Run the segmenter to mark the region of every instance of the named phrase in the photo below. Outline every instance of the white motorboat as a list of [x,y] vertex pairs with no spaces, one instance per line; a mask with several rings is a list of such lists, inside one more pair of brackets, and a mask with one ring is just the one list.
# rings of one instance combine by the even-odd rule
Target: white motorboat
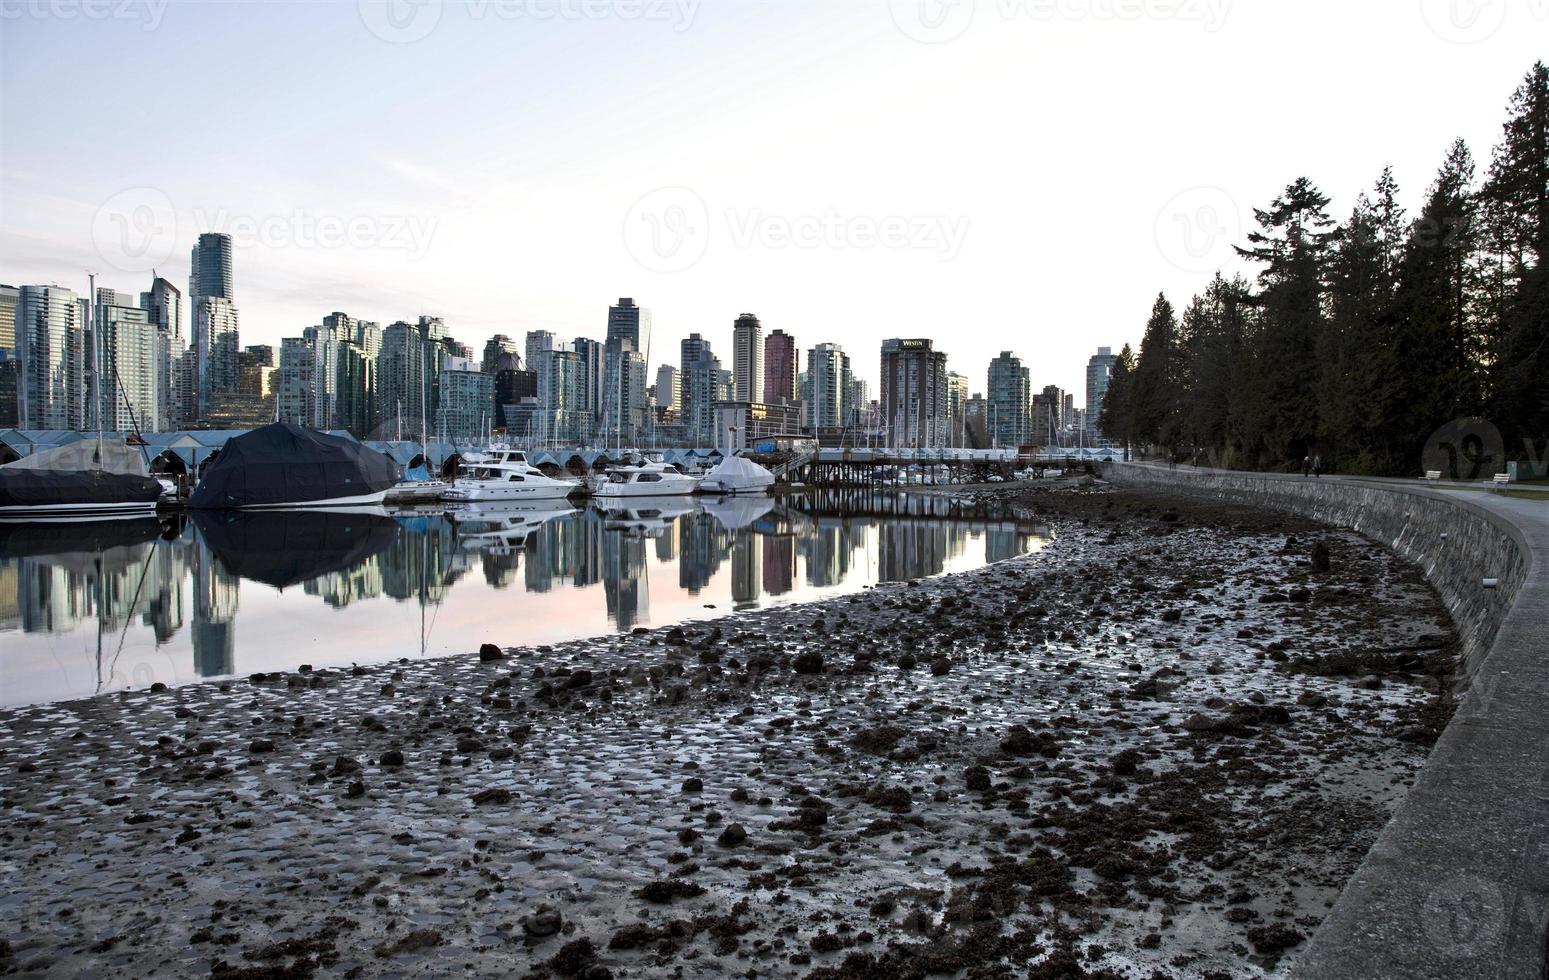
[[562,499],[583,488],[579,481],[552,478],[530,464],[522,450],[499,449],[470,457],[461,469],[462,473],[441,496],[443,500],[458,502],[508,502],[545,499]]
[[762,494],[775,484],[775,477],[771,471],[744,457],[733,455],[726,458],[706,475],[699,488],[701,492],[719,494]]
[[671,496],[692,494],[698,485],[699,479],[685,474],[676,467],[662,462],[643,459],[608,468],[593,484],[592,491],[596,497],[618,497]]

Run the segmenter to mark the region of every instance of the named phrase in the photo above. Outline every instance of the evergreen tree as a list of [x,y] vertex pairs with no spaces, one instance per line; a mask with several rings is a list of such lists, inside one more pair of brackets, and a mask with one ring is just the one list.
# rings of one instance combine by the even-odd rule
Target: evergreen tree
[[1127,343],[1121,350],[1110,373],[1109,382],[1097,424],[1098,429],[1105,437],[1120,443],[1124,448],[1125,458],[1129,458],[1130,448],[1134,441],[1135,423],[1133,407],[1135,358],[1131,348]]
[[1262,462],[1297,460],[1312,449],[1319,433],[1317,388],[1321,378],[1317,357],[1325,325],[1323,311],[1323,273],[1334,235],[1334,223],[1327,213],[1328,198],[1306,177],[1295,180],[1266,210],[1254,210],[1259,228],[1248,235],[1249,247],[1236,249],[1241,256],[1264,264],[1259,276],[1260,292],[1254,297],[1260,316],[1252,403],[1244,412],[1250,442],[1261,445],[1269,457]]
[[1133,399],[1130,407],[1134,422],[1133,436],[1143,443],[1154,445],[1170,444],[1176,436],[1177,407],[1181,394],[1180,387],[1182,380],[1176,350],[1178,325],[1172,304],[1160,293],[1154,303],[1142,341],[1140,354],[1134,370]]

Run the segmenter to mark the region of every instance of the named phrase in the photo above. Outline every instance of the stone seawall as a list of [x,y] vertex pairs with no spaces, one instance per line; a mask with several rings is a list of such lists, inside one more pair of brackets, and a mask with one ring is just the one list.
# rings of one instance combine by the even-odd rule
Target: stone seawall
[[1545,941],[1549,911],[1549,503],[1385,481],[1255,474],[1115,464],[1107,474],[1116,483],[1202,494],[1274,508],[1356,530],[1419,565],[1451,611],[1464,643],[1459,708],[1405,802],[1383,832],[1291,972],[1305,978],[1545,978]]

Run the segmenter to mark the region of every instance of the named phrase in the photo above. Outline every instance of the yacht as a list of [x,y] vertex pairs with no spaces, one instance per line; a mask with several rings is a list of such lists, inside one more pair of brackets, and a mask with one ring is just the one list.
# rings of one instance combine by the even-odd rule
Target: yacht
[[596,497],[674,496],[692,494],[700,481],[683,473],[680,469],[660,461],[637,458],[608,468],[595,482],[591,490]]
[[121,441],[113,442],[100,439],[81,441],[45,450],[0,467],[0,520],[71,519],[153,516],[165,488],[149,475],[142,451]]
[[462,474],[441,494],[442,500],[460,502],[505,502],[546,499],[562,499],[582,488],[579,481],[551,478],[528,462],[524,451],[509,449],[496,449],[485,453],[468,454],[461,468]]

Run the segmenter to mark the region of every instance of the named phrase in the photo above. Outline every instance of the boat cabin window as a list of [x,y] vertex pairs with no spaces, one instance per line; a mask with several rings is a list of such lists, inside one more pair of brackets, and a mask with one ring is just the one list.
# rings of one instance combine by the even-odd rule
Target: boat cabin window
[[524,482],[525,478],[518,474],[511,474],[509,477],[508,482]]
[[648,483],[660,482],[662,478],[659,474],[649,473],[640,474],[637,482]]

